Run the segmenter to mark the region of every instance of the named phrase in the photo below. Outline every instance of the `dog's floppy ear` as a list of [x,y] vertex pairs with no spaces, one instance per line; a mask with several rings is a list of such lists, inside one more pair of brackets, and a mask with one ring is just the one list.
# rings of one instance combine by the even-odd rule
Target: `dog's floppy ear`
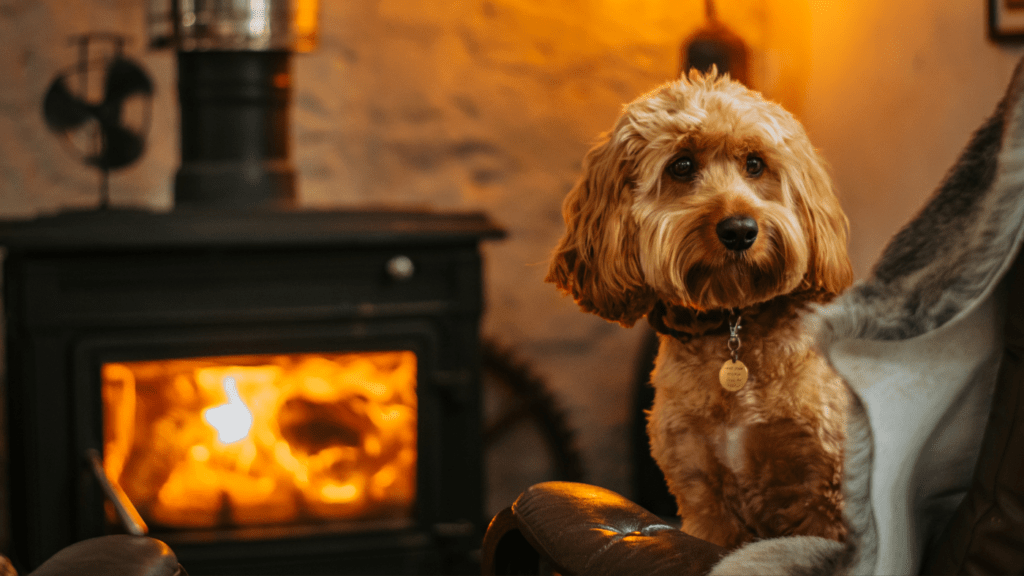
[[652,308],[657,298],[647,286],[639,262],[635,223],[628,212],[632,202],[631,162],[625,125],[621,121],[618,128],[588,152],[583,161],[583,176],[563,201],[562,211],[566,230],[554,253],[546,279],[573,297],[583,309],[626,326],[631,326]]
[[796,161],[788,164],[783,173],[783,186],[789,187],[811,244],[811,256],[807,272],[799,290],[817,294],[817,299],[825,301],[845,290],[853,281],[852,267],[847,252],[848,220],[838,200],[834,194],[832,184],[823,160],[806,139],[790,145]]

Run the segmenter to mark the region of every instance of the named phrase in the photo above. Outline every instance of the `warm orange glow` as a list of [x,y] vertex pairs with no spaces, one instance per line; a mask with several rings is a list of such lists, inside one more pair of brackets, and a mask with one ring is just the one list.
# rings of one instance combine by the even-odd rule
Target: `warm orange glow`
[[293,11],[292,20],[295,37],[294,50],[298,52],[308,52],[315,49],[317,41],[318,0],[294,0],[293,5]]
[[105,364],[102,371],[104,410],[104,466],[109,476],[117,480],[142,514],[152,524],[180,528],[258,525],[301,521],[410,517],[415,495],[416,439],[416,355],[406,351],[327,355],[312,354],[206,358]]

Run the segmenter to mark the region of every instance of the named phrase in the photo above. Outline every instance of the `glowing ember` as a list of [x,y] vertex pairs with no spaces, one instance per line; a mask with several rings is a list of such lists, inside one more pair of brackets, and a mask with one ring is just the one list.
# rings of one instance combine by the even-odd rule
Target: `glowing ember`
[[416,440],[416,356],[410,352],[375,352],[358,354],[227,357],[108,364],[103,367],[104,426],[104,464],[149,522],[170,527],[209,527],[339,519],[410,517],[415,496]]

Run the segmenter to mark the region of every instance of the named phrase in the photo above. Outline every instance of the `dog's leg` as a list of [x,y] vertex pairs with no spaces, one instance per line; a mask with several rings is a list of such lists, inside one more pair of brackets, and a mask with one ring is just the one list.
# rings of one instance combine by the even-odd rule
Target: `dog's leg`
[[727,471],[711,464],[710,468],[691,469],[688,475],[674,481],[669,481],[670,489],[676,496],[680,517],[682,521],[681,528],[686,533],[731,549],[754,539],[756,535],[737,512],[729,506],[737,502],[738,493],[735,478]]
[[842,541],[846,536],[847,528],[843,520],[843,503],[841,491],[842,467],[842,454],[829,454],[815,438],[812,430],[791,420],[780,420],[769,423],[751,426],[746,437],[746,457],[744,470],[738,475],[743,509],[742,514],[756,531],[759,538],[798,535],[817,536]]
[[[728,503],[737,501],[737,480],[718,460],[710,441],[714,433],[698,419],[676,418],[660,418],[652,414],[648,424],[652,455],[665,475],[669,490],[675,497],[684,532],[722,546],[732,548],[753,538],[755,534],[749,530],[736,510],[731,510]],[[662,405],[656,399],[654,413]]]

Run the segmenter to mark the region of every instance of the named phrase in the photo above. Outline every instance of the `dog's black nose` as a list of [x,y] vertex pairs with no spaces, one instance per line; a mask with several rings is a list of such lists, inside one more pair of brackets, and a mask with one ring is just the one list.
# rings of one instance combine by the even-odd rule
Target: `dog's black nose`
[[755,220],[748,216],[732,216],[719,222],[716,227],[716,233],[721,242],[727,249],[739,252],[750,248],[754,243],[758,234],[758,226]]

